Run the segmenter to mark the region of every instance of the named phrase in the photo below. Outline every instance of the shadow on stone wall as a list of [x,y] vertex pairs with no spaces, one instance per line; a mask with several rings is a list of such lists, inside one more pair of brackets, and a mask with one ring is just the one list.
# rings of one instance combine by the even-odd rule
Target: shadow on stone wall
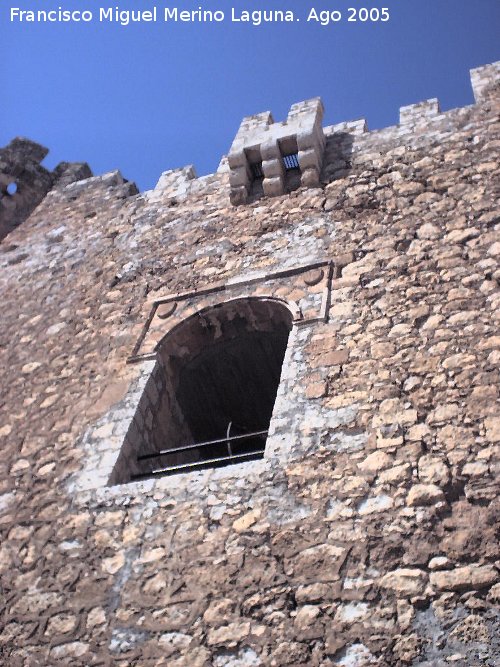
[[351,171],[351,159],[354,140],[354,134],[347,132],[337,132],[327,137],[321,178],[323,183],[328,183],[338,179],[345,178]]

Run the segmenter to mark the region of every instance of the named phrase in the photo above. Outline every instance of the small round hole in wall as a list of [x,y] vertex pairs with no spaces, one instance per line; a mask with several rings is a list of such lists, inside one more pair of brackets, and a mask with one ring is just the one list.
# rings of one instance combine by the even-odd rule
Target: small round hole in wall
[[17,193],[18,187],[17,188],[17,183],[13,182],[12,182],[8,184],[6,190],[7,194],[11,195],[11,196]]

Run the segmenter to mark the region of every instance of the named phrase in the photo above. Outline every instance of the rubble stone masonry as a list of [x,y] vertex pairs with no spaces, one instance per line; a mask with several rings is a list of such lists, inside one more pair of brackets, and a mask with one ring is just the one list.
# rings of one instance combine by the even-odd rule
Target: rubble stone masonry
[[[1,580],[0,663],[9,666],[316,667],[413,666],[489,666],[500,665],[498,515],[500,318],[499,149],[499,63],[472,71],[476,104],[441,113],[436,99],[403,108],[398,126],[369,132],[363,120],[325,127],[314,149],[314,169],[321,167],[319,186],[304,179],[297,190],[276,196],[247,196],[250,172],[244,167],[244,196],[231,199],[231,167],[225,158],[216,174],[197,179],[191,167],[164,173],[154,191],[140,193],[117,172],[92,177],[82,165],[66,165],[66,179],[39,167],[43,149],[23,140],[0,153],[0,232],[1,317],[0,322],[0,572]],[[133,432],[152,427],[154,404],[166,390],[158,378],[157,345],[191,315],[230,301],[236,307],[253,299],[285,304],[293,320],[264,459],[230,466],[120,484],[133,462]]]

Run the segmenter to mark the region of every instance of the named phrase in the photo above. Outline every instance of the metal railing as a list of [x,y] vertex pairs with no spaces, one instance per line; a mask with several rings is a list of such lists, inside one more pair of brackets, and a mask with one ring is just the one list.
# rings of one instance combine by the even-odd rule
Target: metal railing
[[[264,453],[264,446],[268,431],[264,430],[239,435],[229,436],[232,423],[229,423],[226,437],[182,446],[141,455],[136,458],[138,462],[146,461],[156,459],[160,457],[169,456],[222,444],[226,444],[227,448],[228,454],[224,456],[217,456],[197,461],[173,465],[155,469],[142,473],[134,474],[131,476],[132,480],[146,479],[151,477],[171,474],[185,470],[201,469],[207,467],[215,467],[219,464],[225,464],[242,462],[246,460],[254,460],[261,457]],[[249,452],[239,453],[233,453],[232,443],[239,440],[239,442],[253,438],[262,438],[264,442],[262,447]]]

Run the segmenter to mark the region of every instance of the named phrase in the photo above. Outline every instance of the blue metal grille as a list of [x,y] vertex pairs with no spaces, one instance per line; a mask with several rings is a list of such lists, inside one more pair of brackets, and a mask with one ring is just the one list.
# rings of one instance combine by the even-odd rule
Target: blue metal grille
[[301,168],[300,167],[297,153],[292,154],[286,155],[282,157],[285,168],[288,171]]

